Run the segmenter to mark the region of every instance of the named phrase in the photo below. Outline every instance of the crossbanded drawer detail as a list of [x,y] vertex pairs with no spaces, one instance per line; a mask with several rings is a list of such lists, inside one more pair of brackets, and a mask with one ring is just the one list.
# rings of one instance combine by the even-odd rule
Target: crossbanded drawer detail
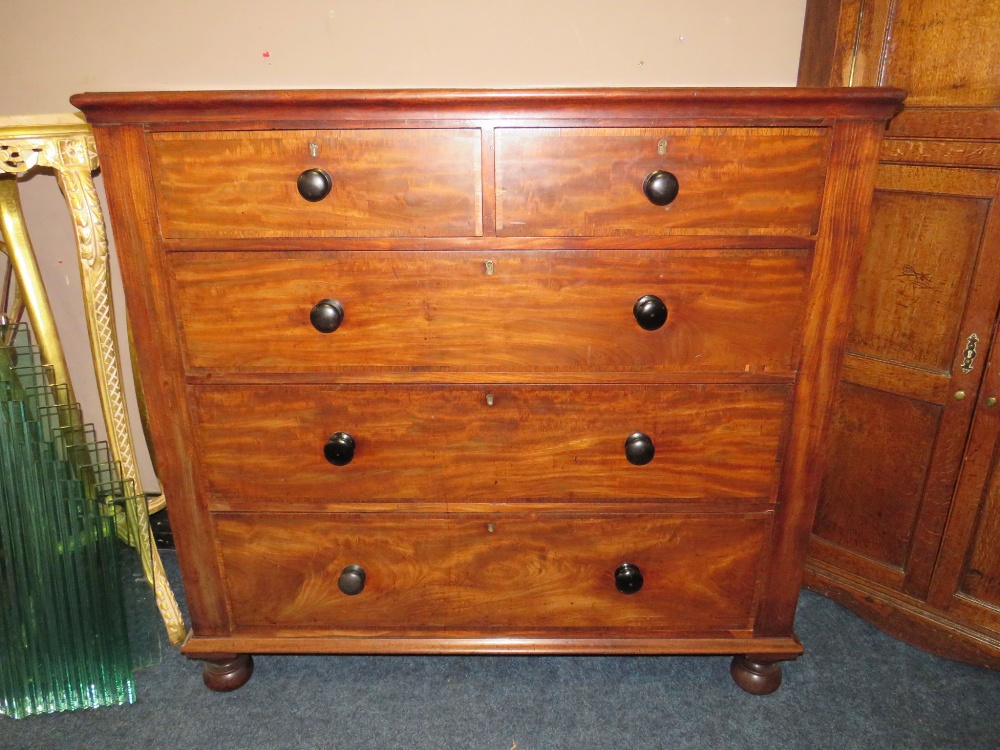
[[[287,501],[290,505],[377,501],[482,502],[530,500],[563,501],[616,499],[773,501],[790,384],[767,385],[603,386],[250,386],[197,386],[190,388],[202,473],[208,490],[236,510],[241,500]],[[652,460],[640,466],[631,462],[625,443],[636,432],[652,443]],[[342,450],[343,466],[330,463],[327,445],[335,435],[348,435],[353,445],[348,451],[339,437],[329,450]]]
[[[214,514],[214,519],[231,609],[237,626],[249,630],[333,632],[419,632],[466,629],[512,635],[557,629],[647,636],[656,631],[722,632],[752,627],[757,575],[766,550],[771,518],[770,512],[738,514],[691,514],[580,516],[561,514],[458,514],[447,516],[408,514]],[[615,573],[626,563],[639,573],[629,584],[633,593],[621,593]],[[359,567],[365,577],[359,589]]]
[[[804,128],[705,128],[627,129],[585,128],[497,128],[496,137],[497,234],[501,236],[571,236],[697,234],[815,234],[817,227],[829,146],[825,129]],[[647,178],[655,172],[667,172],[675,178],[676,196],[666,205],[654,205],[643,191]]]
[[[368,237],[453,237],[482,235],[481,140],[479,129],[375,129],[371,130],[155,132],[149,136],[151,165],[162,234],[166,238]],[[313,203],[299,193],[298,178],[309,170],[321,170],[329,176],[329,194]]]
[[[805,250],[615,251],[397,252],[300,252],[293,259],[268,253],[180,253],[169,256],[175,305],[179,314],[188,368],[225,372],[317,373],[386,370],[490,372],[685,372],[792,373],[797,366],[798,342],[812,253]],[[329,298],[342,305],[343,319],[332,333],[320,333],[310,321],[314,306]],[[665,306],[665,322],[653,331],[639,326],[635,302],[651,294]]]

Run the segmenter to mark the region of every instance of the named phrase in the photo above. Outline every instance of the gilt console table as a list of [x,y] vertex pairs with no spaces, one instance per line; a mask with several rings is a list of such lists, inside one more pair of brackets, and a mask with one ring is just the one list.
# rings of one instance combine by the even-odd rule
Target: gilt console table
[[73,227],[90,345],[109,447],[120,468],[121,478],[133,486],[137,500],[129,501],[116,523],[119,535],[138,549],[147,581],[153,586],[156,604],[171,643],[179,645],[188,633],[152,537],[145,498],[137,466],[121,371],[110,275],[109,248],[100,203],[92,175],[99,167],[92,130],[79,114],[0,117],[0,252],[8,256],[10,275],[5,280],[13,289],[0,289],[0,297],[12,304],[0,306],[0,323],[17,323],[26,312],[45,363],[52,369],[53,385],[59,384],[67,405],[74,401],[70,374],[21,209],[18,180],[41,169],[52,170],[64,197]]

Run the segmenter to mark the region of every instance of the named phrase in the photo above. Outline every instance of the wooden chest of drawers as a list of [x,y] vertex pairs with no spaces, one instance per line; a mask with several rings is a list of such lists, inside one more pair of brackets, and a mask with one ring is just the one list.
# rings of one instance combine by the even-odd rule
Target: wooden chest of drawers
[[204,660],[207,685],[230,690],[249,679],[253,652],[508,653],[733,653],[736,682],[759,694],[778,688],[781,661],[800,654],[793,619],[822,455],[882,129],[901,101],[900,91],[854,90],[625,90],[86,94],[73,99],[95,126],[159,462],[194,625],[184,653]]

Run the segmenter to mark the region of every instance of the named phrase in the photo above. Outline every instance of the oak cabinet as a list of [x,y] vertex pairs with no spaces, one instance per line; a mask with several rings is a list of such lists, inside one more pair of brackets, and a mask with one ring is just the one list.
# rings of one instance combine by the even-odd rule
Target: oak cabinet
[[892,121],[883,145],[839,392],[831,444],[807,563],[806,584],[854,609],[887,631],[940,654],[1000,669],[1000,502],[994,468],[997,450],[1000,348],[995,342],[1000,291],[1000,83],[1000,6],[993,2],[846,0],[808,3],[800,73],[800,85],[897,86],[909,91],[904,110]]

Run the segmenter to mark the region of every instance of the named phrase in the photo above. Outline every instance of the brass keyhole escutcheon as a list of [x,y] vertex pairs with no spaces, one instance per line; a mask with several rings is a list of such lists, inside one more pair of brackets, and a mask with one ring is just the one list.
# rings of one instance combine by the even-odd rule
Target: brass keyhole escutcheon
[[665,155],[667,148],[667,139],[660,139],[657,145],[657,151],[658,155]]
[[962,352],[963,360],[961,367],[963,373],[968,374],[974,369],[974,361],[977,356],[977,347],[980,340],[976,333],[972,333],[967,340],[967,348]]
[[485,401],[488,406],[493,406],[494,402],[494,397],[492,393],[487,393],[485,396]]
[[484,264],[484,268],[486,276],[492,276],[494,273],[494,260],[487,260]]

